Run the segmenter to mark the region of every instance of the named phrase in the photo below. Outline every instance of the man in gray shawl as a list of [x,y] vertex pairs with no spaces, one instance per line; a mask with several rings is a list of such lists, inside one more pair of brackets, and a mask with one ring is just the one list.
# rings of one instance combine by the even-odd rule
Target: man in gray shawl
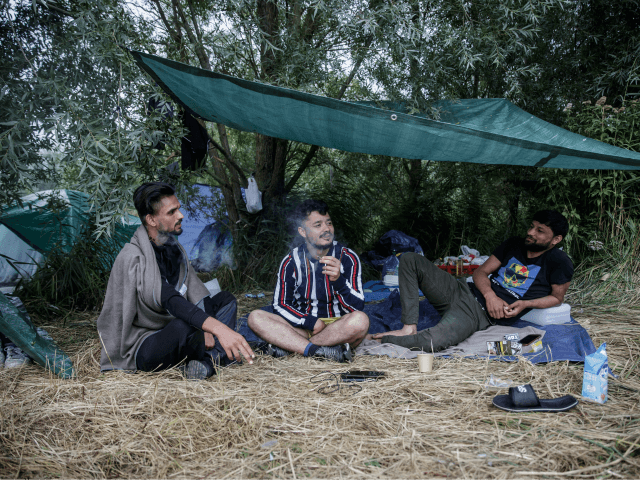
[[185,251],[175,238],[182,233],[180,205],[172,186],[161,182],[151,182],[139,186],[134,193],[134,203],[142,222],[129,243],[125,245],[115,260],[109,279],[105,301],[97,325],[102,345],[101,370],[155,371],[170,368],[185,362],[183,369],[188,379],[205,379],[216,373],[214,364],[223,364],[233,361],[242,361],[243,355],[251,365],[254,354],[243,336],[235,332],[237,306],[235,298],[229,292],[221,292],[212,297],[190,264]]

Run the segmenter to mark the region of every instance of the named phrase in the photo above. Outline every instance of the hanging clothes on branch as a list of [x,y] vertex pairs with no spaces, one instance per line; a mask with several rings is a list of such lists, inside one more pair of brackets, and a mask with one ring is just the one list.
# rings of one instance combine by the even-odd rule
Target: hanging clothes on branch
[[203,166],[206,159],[208,140],[208,134],[206,130],[199,121],[188,112],[184,111],[182,121],[184,126],[189,132],[182,138],[181,147],[181,164],[182,170],[188,170],[193,171],[197,170]]

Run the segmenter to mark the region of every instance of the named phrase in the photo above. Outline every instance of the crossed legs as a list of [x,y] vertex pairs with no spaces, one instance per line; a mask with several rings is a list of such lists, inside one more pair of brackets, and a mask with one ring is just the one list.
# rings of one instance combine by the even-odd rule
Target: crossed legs
[[288,351],[303,354],[309,342],[319,346],[332,346],[340,344],[349,343],[353,350],[364,339],[369,327],[369,320],[366,314],[360,311],[352,312],[327,325],[318,333],[309,337],[309,331],[291,326],[287,321],[278,315],[260,310],[252,311],[248,318],[248,325],[257,335],[267,342]]

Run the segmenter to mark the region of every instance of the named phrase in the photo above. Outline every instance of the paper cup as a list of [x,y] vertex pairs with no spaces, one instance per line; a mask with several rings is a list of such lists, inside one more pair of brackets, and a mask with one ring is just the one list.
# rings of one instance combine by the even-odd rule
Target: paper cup
[[424,373],[431,372],[433,368],[434,355],[429,353],[424,353],[417,356],[418,360],[419,372]]

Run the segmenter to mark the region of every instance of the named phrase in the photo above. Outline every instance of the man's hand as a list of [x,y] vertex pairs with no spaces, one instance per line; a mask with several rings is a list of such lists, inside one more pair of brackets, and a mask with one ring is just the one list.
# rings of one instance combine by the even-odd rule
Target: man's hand
[[409,325],[404,325],[402,329],[387,332],[377,333],[371,336],[374,339],[380,339],[384,336],[388,335],[395,336],[400,336],[413,335],[417,333],[417,325],[413,324],[407,324]]
[[324,264],[322,271],[322,273],[328,276],[330,281],[336,281],[339,277],[341,273],[341,260],[332,256],[324,256],[319,259],[319,262]]
[[505,318],[506,314],[505,310],[509,305],[504,300],[500,299],[497,295],[493,294],[485,297],[488,312],[491,317],[497,319]]
[[522,312],[525,308],[529,308],[526,302],[522,300],[519,300],[509,305],[504,308],[505,316],[507,318],[511,318],[516,316]]
[[242,362],[242,357],[246,358],[249,364],[253,364],[252,359],[256,357],[244,337],[222,323],[212,317],[208,317],[202,325],[202,329],[206,332],[212,333],[223,348],[227,356],[231,360]]
[[205,344],[206,351],[212,349],[215,345],[215,340],[214,336],[210,333],[208,332],[204,332]]

